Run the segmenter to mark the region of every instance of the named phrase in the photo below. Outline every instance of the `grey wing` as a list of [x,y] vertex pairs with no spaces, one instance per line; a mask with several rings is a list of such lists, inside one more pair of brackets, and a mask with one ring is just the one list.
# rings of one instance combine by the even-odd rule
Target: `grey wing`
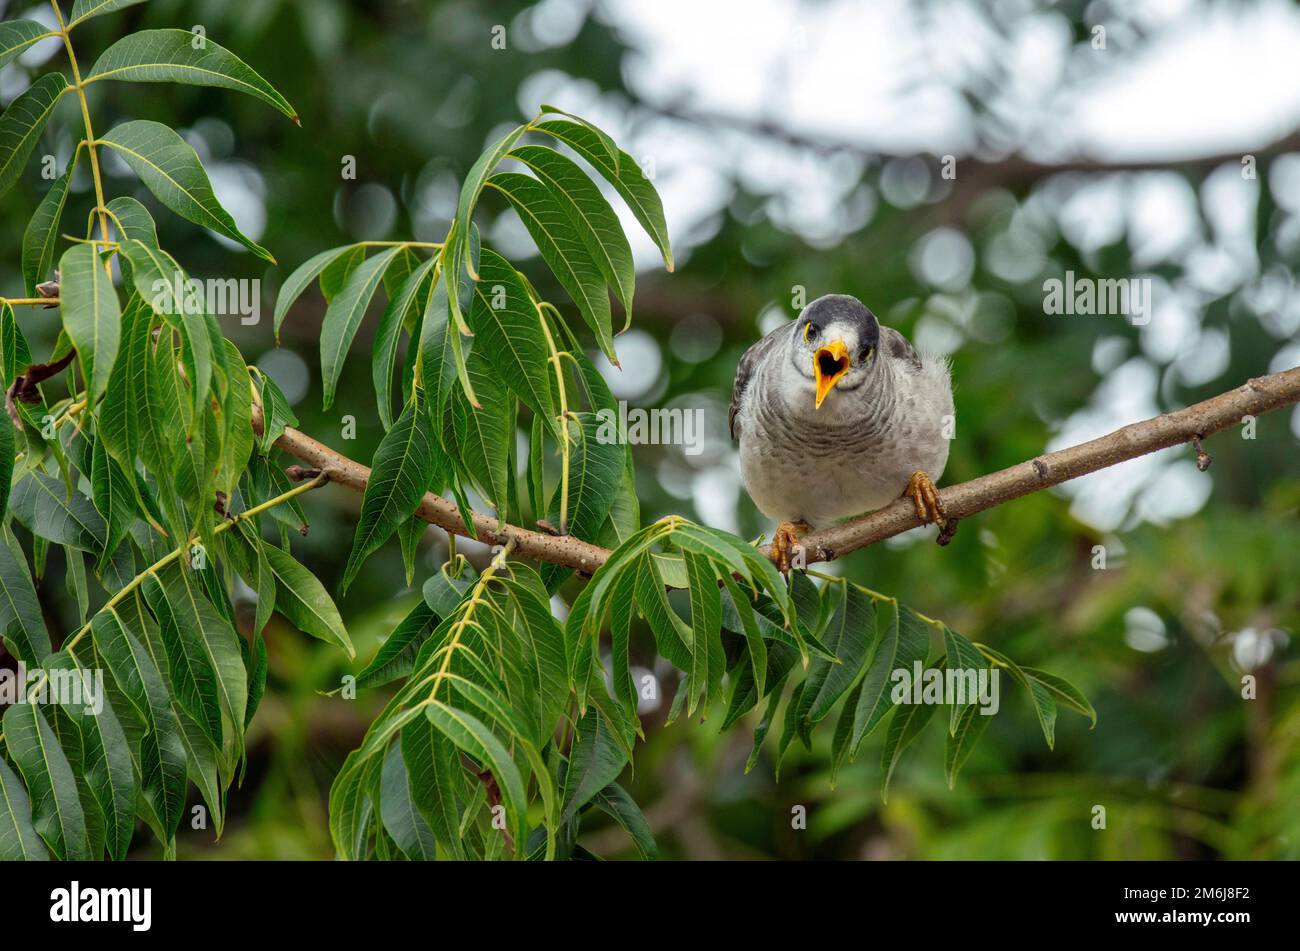
[[788,327],[782,326],[767,335],[746,350],[739,362],[729,408],[729,427],[732,438],[737,438],[736,421],[744,395],[758,365],[772,350],[783,331],[787,331]]

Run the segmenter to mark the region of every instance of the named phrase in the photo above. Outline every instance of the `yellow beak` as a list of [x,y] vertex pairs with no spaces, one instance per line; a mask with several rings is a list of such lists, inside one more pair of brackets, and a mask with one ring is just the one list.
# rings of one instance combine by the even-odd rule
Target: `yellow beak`
[[817,350],[813,359],[813,370],[816,383],[816,392],[815,407],[819,409],[829,392],[848,370],[850,366],[848,348],[842,340],[835,339]]

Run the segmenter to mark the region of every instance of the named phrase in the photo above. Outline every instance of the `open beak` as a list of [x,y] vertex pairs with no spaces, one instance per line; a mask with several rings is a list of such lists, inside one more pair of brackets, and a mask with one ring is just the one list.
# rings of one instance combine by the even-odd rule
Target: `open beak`
[[813,361],[813,368],[816,385],[815,407],[819,408],[829,392],[850,368],[848,348],[842,340],[834,339],[816,351]]

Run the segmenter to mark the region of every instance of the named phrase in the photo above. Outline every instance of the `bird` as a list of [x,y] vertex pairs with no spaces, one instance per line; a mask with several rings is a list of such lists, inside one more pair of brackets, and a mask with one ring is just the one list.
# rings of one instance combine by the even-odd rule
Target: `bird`
[[778,523],[771,548],[779,569],[787,576],[804,534],[849,517],[874,511],[903,496],[912,498],[920,521],[942,526],[941,542],[952,532],[935,484],[945,469],[955,417],[950,365],[945,357],[919,353],[900,332],[882,325],[872,311],[854,296],[830,293],[809,303],[792,323],[781,325],[747,349],[739,362],[729,410],[731,438],[738,439],[741,475],[748,494],[761,512]]

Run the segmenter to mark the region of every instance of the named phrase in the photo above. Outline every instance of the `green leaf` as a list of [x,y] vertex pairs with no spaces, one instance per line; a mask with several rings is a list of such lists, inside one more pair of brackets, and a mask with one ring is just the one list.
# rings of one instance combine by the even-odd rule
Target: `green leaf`
[[189,278],[169,254],[134,239],[121,242],[120,249],[130,264],[136,292],[150,307],[181,335],[183,355],[191,382],[190,391],[193,410],[186,435],[192,435],[195,423],[203,413],[207,405],[214,361],[222,361],[223,353],[214,350],[203,302],[195,297]]
[[977,648],[998,667],[1005,669],[1030,694],[1030,698],[1049,749],[1054,747],[1054,734],[1057,710],[1052,691],[1043,681],[1030,677],[1019,665],[1004,654],[981,643]]
[[595,168],[619,193],[642,226],[660,248],[667,271],[674,271],[674,262],[661,201],[653,185],[633,158],[621,150],[617,164],[612,161],[598,135],[584,125],[564,120],[549,120],[538,124],[534,127],[564,142]]
[[445,619],[454,612],[461,599],[472,583],[473,575],[468,572],[460,577],[451,577],[443,569],[430,577],[423,587],[423,597],[399,623],[381,646],[370,663],[357,677],[357,686],[362,687],[379,686],[410,673],[419,650]]
[[1084,694],[1075,686],[1059,676],[1031,667],[1022,667],[1023,674],[1039,684],[1051,694],[1055,702],[1089,718],[1091,727],[1095,728],[1097,721],[1097,713]]
[[12,307],[6,302],[0,302],[0,371],[6,389],[11,386],[16,376],[32,362],[29,347],[25,338],[17,324]]
[[719,634],[721,627],[721,597],[713,570],[705,557],[688,551],[683,553],[689,581],[689,596],[691,608],[691,629],[692,635],[690,675],[692,691],[687,703],[688,715],[695,711],[697,693],[706,705],[721,684],[725,664]]
[[167,484],[176,473],[185,450],[185,422],[182,416],[182,391],[177,368],[177,358],[168,334],[160,334],[156,344],[151,344],[151,337],[146,333],[137,344],[142,350],[132,365],[139,410],[140,458],[160,482]]
[[405,855],[413,861],[432,861],[436,859],[436,840],[432,829],[416,805],[411,782],[401,748],[396,744],[389,749],[383,765],[381,775],[380,814],[385,829]]
[[520,146],[509,155],[527,165],[564,208],[592,258],[600,269],[606,282],[614,291],[625,311],[625,329],[630,325],[635,284],[635,269],[630,245],[616,214],[599,189],[575,163],[552,149],[539,146]]
[[367,259],[352,272],[340,293],[328,306],[321,326],[321,362],[323,381],[323,408],[327,409],[333,404],[337,383],[348,351],[373,296],[381,283],[385,269],[400,249],[396,246]]
[[150,329],[152,314],[139,296],[132,296],[121,314],[121,344],[114,374],[110,376],[108,388],[100,405],[97,438],[123,467],[134,469],[136,455],[141,453],[143,407],[145,403],[143,386],[149,378],[147,363],[151,358],[151,342]]
[[178,29],[154,29],[140,31],[120,39],[101,54],[83,81],[87,84],[104,79],[138,82],[173,82],[183,84],[228,88],[254,96],[280,111],[297,124],[301,124],[296,111],[268,82],[239,58],[202,34]]
[[102,552],[106,543],[107,526],[88,498],[75,490],[71,491],[60,481],[41,472],[30,472],[17,483],[10,501],[10,507],[17,519],[34,534],[53,542],[92,552]]
[[362,688],[379,686],[408,675],[413,668],[414,660],[420,649],[441,622],[441,618],[421,599],[397,625],[382,644],[372,660],[357,676],[357,686]]
[[657,845],[651,828],[640,808],[623,787],[616,783],[611,783],[595,795],[592,799],[592,804],[608,815],[627,833],[640,856],[643,860],[652,861],[658,857]]
[[[987,670],[992,666],[971,642],[963,636],[945,626],[944,631],[945,658],[947,670],[961,672]],[[949,730],[950,737],[955,734],[965,706],[976,702],[977,697],[968,697],[967,704],[955,704],[951,704]]]
[[[508,518],[508,471],[511,444],[514,439],[515,400],[506,390],[479,347],[475,347],[465,364],[467,374],[480,405],[478,409],[472,408],[462,389],[453,393],[452,408],[457,446],[462,467],[474,477],[479,490],[502,518]],[[454,330],[448,330],[448,335],[454,337]]]
[[57,178],[41,201],[25,230],[22,242],[21,263],[26,294],[33,298],[37,293],[36,287],[50,276],[59,229],[59,225],[67,196],[69,183],[75,168],[75,159],[78,151],[62,175]]
[[256,255],[273,264],[276,260],[268,251],[241,233],[233,219],[216,199],[196,151],[175,132],[163,124],[147,120],[134,120],[118,126],[98,140],[116,151],[162,204],[183,218],[242,244]]
[[618,365],[613,339],[611,306],[604,277],[563,205],[547,185],[529,176],[512,172],[501,172],[489,178],[488,185],[504,195],[516,211],[557,280],[577,306],[581,315],[596,336],[598,344],[612,364]]
[[49,860],[49,854],[35,828],[33,821],[30,801],[25,788],[19,778],[4,761],[0,758],[0,861],[22,861]]
[[[722,606],[722,626],[728,629],[735,629],[728,624],[728,615],[734,615],[745,637],[749,666],[748,684],[752,688],[753,704],[766,693],[767,683],[768,650],[764,642],[759,624],[759,617],[749,599],[729,572],[724,569],[717,573],[727,590]],[[734,720],[733,711],[745,697],[741,687],[743,677],[738,680],[727,715],[728,722]]]
[[[251,644],[241,638],[240,644],[248,673],[249,691],[245,714],[245,730],[250,725],[265,694],[267,676],[269,669],[269,651],[264,638],[261,634],[262,627],[257,627]],[[259,600],[258,609],[261,613],[263,601]],[[269,568],[266,568],[266,577],[270,575]],[[265,612],[269,615],[270,609]]]
[[0,117],[0,195],[4,194],[19,178],[54,107],[65,92],[70,88],[67,79],[60,73],[49,73],[38,78],[10,104]]
[[223,337],[217,342],[224,352],[217,355],[219,359],[224,355],[226,382],[226,393],[220,402],[219,411],[221,418],[221,458],[216,487],[230,498],[234,496],[240,478],[246,469],[253,450],[254,434],[251,421],[253,384],[243,356],[232,341]]
[[855,756],[865,737],[870,734],[893,706],[891,695],[891,683],[894,671],[901,669],[911,672],[916,661],[924,662],[928,652],[929,636],[928,627],[914,612],[893,602],[884,602],[876,607],[877,635],[875,641],[876,647],[867,668],[855,710],[849,748],[850,756]]
[[[173,711],[180,726],[180,737],[186,751],[188,776],[198,788],[211,813],[215,834],[219,839],[224,826],[226,807],[225,793],[228,783],[223,782],[219,750],[203,732],[202,727],[182,709],[174,704]],[[226,773],[233,771],[227,768]]]
[[287,552],[273,545],[266,545],[263,550],[278,583],[276,609],[303,632],[345,649],[350,659],[355,656],[355,651],[336,606],[324,587],[314,575]]
[[[244,717],[247,701],[247,676],[234,630],[200,591],[191,569],[175,565],[146,577],[143,587],[150,608],[158,619],[176,698],[183,710],[192,716],[205,737],[231,761],[242,751]],[[217,570],[211,565],[203,570]]]
[[8,504],[12,486],[12,477],[16,455],[16,440],[17,434],[12,420],[6,411],[0,421],[0,523],[4,522],[8,509]]
[[104,520],[106,528],[105,559],[115,551],[128,533],[137,511],[136,493],[133,481],[109,453],[103,440],[96,439],[92,448],[92,463],[90,476],[93,493],[91,501]]
[[402,283],[396,294],[391,296],[378,325],[372,350],[372,376],[380,418],[385,430],[392,426],[392,378],[401,331],[408,320],[408,316],[418,309],[423,312],[422,302],[426,302],[432,286],[432,272],[438,258],[429,258],[414,269]]
[[503,745],[480,720],[465,712],[451,707],[437,700],[429,700],[426,715],[431,723],[460,749],[491,771],[501,795],[517,857],[521,855],[527,831],[527,805],[524,784],[516,765]]
[[287,426],[297,427],[299,421],[279,387],[268,375],[259,372],[258,377],[260,398],[262,407],[263,432],[259,442],[259,449],[264,454],[268,454]]
[[419,358],[419,384],[428,396],[431,418],[439,426],[444,418],[449,398],[458,376],[465,376],[462,392],[468,391],[470,404],[477,402],[460,354],[458,333],[451,321],[445,282],[439,281],[431,290],[424,309],[420,325]]
[[0,549],[0,626],[7,649],[17,658],[32,666],[38,665],[51,651],[50,639],[24,554],[17,541],[6,527],[0,530],[4,536]]
[[592,709],[577,723],[577,737],[572,748],[565,776],[563,822],[568,822],[597,794],[617,779],[627,764],[627,758],[610,725],[598,710]]
[[409,401],[394,425],[383,437],[372,461],[372,471],[364,492],[361,512],[342,582],[342,589],[346,591],[366,558],[383,544],[418,507],[428,485],[433,468],[434,436],[427,410],[421,399]]
[[125,859],[134,832],[136,803],[140,787],[127,740],[117,714],[105,693],[102,681],[97,685],[93,671],[78,666],[71,654],[63,652],[48,659],[46,665],[55,677],[60,670],[66,676],[81,677],[82,687],[72,696],[80,698],[80,703],[63,701],[59,708],[70,717],[80,734],[82,749],[81,767],[85,782],[103,818],[105,845],[109,858],[119,861]]
[[293,271],[281,287],[277,299],[273,317],[273,324],[277,345],[279,344],[281,327],[289,309],[308,286],[332,264],[351,252],[362,250],[353,244],[324,251],[313,256]]
[[464,860],[466,856],[459,831],[464,800],[462,793],[466,773],[460,763],[456,746],[445,738],[427,718],[418,718],[402,729],[400,739],[401,750],[411,784],[411,796],[439,842],[455,860]]
[[863,676],[876,631],[876,610],[871,600],[853,585],[836,585],[841,589],[828,625],[823,634],[823,643],[834,652],[839,664],[818,657],[812,660],[806,678],[806,686],[801,696],[801,717],[806,731],[826,717],[836,702]]
[[475,346],[483,351],[506,386],[546,422],[558,438],[552,392],[553,370],[541,317],[514,269],[505,258],[486,248],[480,252],[480,281],[474,286],[475,294],[470,319],[476,335]]
[[165,681],[150,655],[113,609],[96,614],[92,622],[92,634],[97,651],[133,709],[134,715],[143,726],[138,743],[138,762],[143,797],[162,826],[162,836],[166,841],[174,836],[184,811],[186,780],[186,752],[180,736],[180,727],[172,710]]
[[537,747],[543,747],[553,735],[569,695],[566,655],[562,629],[552,614],[546,589],[536,573],[521,565],[512,567],[506,586],[507,596],[513,611],[509,631],[515,642],[505,652],[510,693],[515,706],[531,726],[530,736]]
[[158,248],[158,240],[155,223],[149,211],[137,200],[129,196],[119,196],[108,201],[106,208],[113,215],[120,227],[121,237],[137,240],[150,247]]
[[4,712],[3,725],[6,746],[32,797],[33,827],[57,859],[68,861],[86,861],[94,858],[86,816],[79,797],[77,779],[55,734],[36,703],[11,704]]
[[87,19],[115,11],[144,2],[146,0],[74,0],[69,22],[66,24],[69,28]]
[[563,110],[549,104],[541,104],[541,115],[550,114],[561,115],[576,122],[594,135],[604,151],[605,156],[615,169],[619,167],[621,160],[621,153],[613,138],[597,126],[586,119],[574,113]]
[[955,730],[948,736],[945,754],[945,770],[949,789],[954,788],[958,774],[992,720],[994,716],[982,714],[980,704],[972,703],[959,708]]
[[895,713],[890,722],[882,752],[881,764],[882,778],[881,795],[883,801],[887,802],[888,789],[892,776],[904,750],[926,726],[937,708],[935,704],[906,704],[895,707]]
[[461,332],[468,333],[462,311],[461,273],[467,269],[471,277],[478,277],[472,257],[472,222],[473,212],[488,176],[525,132],[528,126],[520,125],[503,136],[478,158],[467,174],[459,196],[454,226],[443,252],[443,283],[447,286],[448,304],[452,322]]
[[87,387],[88,402],[93,406],[105,392],[119,349],[121,330],[121,315],[117,294],[110,277],[91,245],[76,245],[65,252],[59,261],[61,311],[65,330],[77,350]]
[[379,778],[382,762],[372,756],[358,757],[358,751],[353,751],[331,787],[329,803],[330,832],[339,858],[345,860],[358,860],[366,858],[368,837],[373,811],[373,803],[368,792]]
[[559,489],[554,493],[546,517],[562,531],[588,541],[595,541],[608,516],[619,488],[625,459],[625,448],[609,430],[613,424],[593,413],[572,413],[566,424],[570,443],[568,511],[566,517],[561,517]]
[[[256,607],[253,628],[254,637],[259,639],[275,608],[277,588],[275,576],[266,553],[267,546],[254,525],[247,520],[240,520],[236,528],[241,542],[232,544],[230,551],[239,573],[254,592],[256,597]],[[251,656],[245,654],[246,663]]]
[[26,49],[39,40],[57,35],[42,24],[27,18],[0,23],[0,66],[3,66],[20,55]]

